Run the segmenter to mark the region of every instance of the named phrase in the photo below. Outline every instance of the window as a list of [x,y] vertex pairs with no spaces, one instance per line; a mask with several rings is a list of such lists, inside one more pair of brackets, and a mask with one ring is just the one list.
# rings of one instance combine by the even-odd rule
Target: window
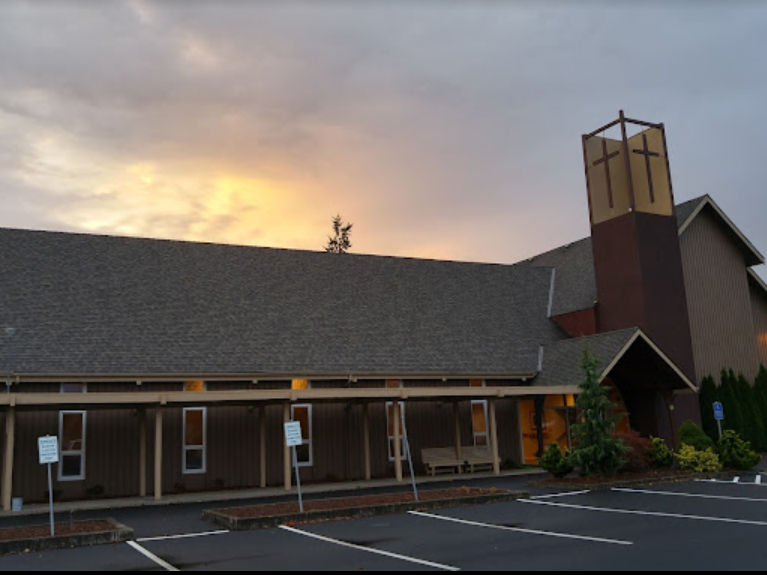
[[[206,474],[207,456],[206,450],[207,428],[207,408],[196,408],[184,408],[183,413],[183,435],[184,439],[183,450],[183,475]],[[184,391],[188,393],[204,393],[206,384],[202,381],[186,381],[184,385]]]
[[61,411],[59,415],[59,427],[60,461],[58,467],[58,481],[81,481],[85,479],[85,453],[86,446],[85,442],[86,420],[87,414],[83,411]]
[[296,447],[296,451],[298,467],[313,467],[313,440],[312,417],[312,405],[293,405],[291,408],[291,417],[292,421],[300,423],[303,442],[301,446]]
[[[471,402],[474,447],[489,446],[489,439],[487,422],[488,420],[488,402],[485,400],[476,400]],[[481,379],[473,379],[469,381],[471,387],[485,387],[485,382]]]
[[[60,453],[58,469],[58,481],[81,481],[85,479],[86,451],[86,431],[87,413],[83,411],[59,411],[59,447]],[[61,393],[87,393],[87,386],[83,383],[63,383],[61,387]]]
[[183,432],[184,440],[183,453],[183,474],[204,474],[206,471],[206,430],[207,410],[204,408],[185,408],[183,411]]

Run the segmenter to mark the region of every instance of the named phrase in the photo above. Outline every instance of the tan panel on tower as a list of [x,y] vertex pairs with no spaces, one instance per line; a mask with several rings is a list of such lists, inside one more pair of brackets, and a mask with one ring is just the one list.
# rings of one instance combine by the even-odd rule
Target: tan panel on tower
[[592,215],[592,224],[595,225],[630,212],[631,205],[631,195],[625,157],[622,142],[615,140],[595,136],[587,139],[585,144],[587,168]]
[[669,174],[663,135],[662,131],[657,128],[650,128],[632,137],[628,141],[631,163],[631,171],[633,179],[637,210],[642,212],[668,216],[673,215],[673,205]]

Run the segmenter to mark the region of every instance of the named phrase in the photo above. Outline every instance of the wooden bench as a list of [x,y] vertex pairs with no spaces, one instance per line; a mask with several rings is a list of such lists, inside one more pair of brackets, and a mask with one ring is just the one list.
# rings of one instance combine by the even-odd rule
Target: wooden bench
[[461,447],[462,457],[458,458],[454,447],[444,448],[434,448],[422,449],[422,458],[427,474],[434,476],[438,473],[461,473],[465,471],[472,473],[482,470],[492,471],[494,463],[492,453],[489,447],[473,447]]

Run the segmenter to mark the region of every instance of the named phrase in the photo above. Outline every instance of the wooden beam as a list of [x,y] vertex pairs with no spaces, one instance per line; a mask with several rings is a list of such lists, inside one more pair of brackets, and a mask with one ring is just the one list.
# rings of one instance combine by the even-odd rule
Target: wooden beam
[[394,457],[395,475],[397,482],[402,483],[403,481],[403,472],[401,454],[401,414],[400,405],[398,401],[393,402],[394,436]]
[[147,496],[147,414],[145,409],[140,409],[138,413],[139,433],[139,493],[142,498]]
[[371,453],[370,448],[370,429],[369,406],[366,402],[363,405],[363,433],[364,453],[365,475],[365,480],[370,481],[372,478]]
[[2,495],[2,509],[7,512],[11,510],[13,477],[15,436],[16,411],[14,407],[10,407],[6,410],[5,431],[5,446],[3,470]]
[[[458,402],[453,402],[454,428],[454,440],[456,455],[458,461],[463,461],[462,448],[461,421],[460,423],[460,406]],[[463,471],[459,468],[459,474]]]
[[[284,435],[284,430],[281,434],[284,447],[283,449],[284,457],[284,487],[285,491],[291,491],[292,487],[292,466],[290,449],[287,445]],[[286,402],[283,406],[283,423],[290,423],[290,405]]]
[[162,478],[163,456],[163,407],[157,407],[155,413],[155,447],[154,452],[155,456],[154,471],[154,499],[159,502],[162,498]]
[[495,475],[500,475],[500,462],[499,453],[498,436],[496,412],[496,406],[497,400],[489,400],[490,424],[490,429],[492,445],[493,469]]
[[262,406],[259,411],[260,439],[260,487],[264,490],[267,486],[267,439],[266,435],[267,431],[266,408]]

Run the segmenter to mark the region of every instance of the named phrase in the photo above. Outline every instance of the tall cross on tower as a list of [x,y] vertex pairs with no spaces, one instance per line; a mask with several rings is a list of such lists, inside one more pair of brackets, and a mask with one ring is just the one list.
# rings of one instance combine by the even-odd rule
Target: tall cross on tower
[[650,161],[650,157],[661,157],[660,153],[652,152],[649,149],[647,135],[643,133],[643,149],[640,150],[634,149],[632,153],[643,155],[645,156],[646,169],[651,203],[655,204],[655,194],[653,184]]
[[605,168],[607,184],[607,188],[610,208],[614,208],[614,201],[611,178],[609,163],[610,160],[620,155],[619,150],[611,154],[608,154],[607,141],[603,139],[602,143],[603,153],[603,157],[591,164],[595,166],[605,163]]

